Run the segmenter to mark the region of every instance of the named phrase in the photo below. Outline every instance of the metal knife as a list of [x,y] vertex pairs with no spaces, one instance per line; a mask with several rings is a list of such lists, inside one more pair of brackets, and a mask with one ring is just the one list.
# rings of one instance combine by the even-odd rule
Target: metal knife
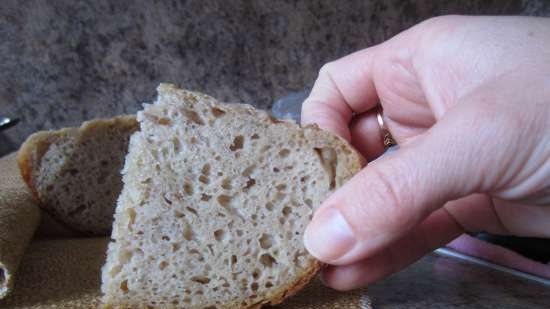
[[19,122],[19,119],[15,118],[10,118],[2,116],[0,116],[0,131],[4,130],[11,127],[15,125]]

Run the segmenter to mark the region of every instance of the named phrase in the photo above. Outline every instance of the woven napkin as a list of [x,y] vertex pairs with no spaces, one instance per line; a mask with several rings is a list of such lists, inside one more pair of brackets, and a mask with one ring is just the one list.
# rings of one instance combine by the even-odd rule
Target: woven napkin
[[8,295],[14,284],[15,274],[22,256],[34,233],[39,224],[40,216],[40,210],[35,204],[30,193],[26,187],[20,175],[16,162],[16,152],[0,159],[0,271],[0,299]]

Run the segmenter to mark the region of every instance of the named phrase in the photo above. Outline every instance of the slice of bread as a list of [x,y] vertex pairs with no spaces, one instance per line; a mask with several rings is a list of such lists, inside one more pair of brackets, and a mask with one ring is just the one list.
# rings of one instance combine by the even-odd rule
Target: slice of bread
[[363,161],[345,140],[311,126],[301,129],[294,123],[276,120],[248,105],[219,103],[209,96],[179,89],[172,85],[161,84],[158,89],[158,98],[154,105],[146,104],[138,116],[141,130],[132,135],[123,173],[124,186],[118,201],[107,261],[102,272],[103,304],[109,308],[257,308],[264,304],[276,304],[296,292],[314,276],[321,264],[307,253],[302,241],[303,233],[316,207],[336,188],[341,185],[361,168]]
[[20,148],[18,162],[22,176],[41,206],[57,220],[74,230],[89,235],[110,235],[116,200],[122,188],[121,170],[127,150],[130,135],[139,128],[135,116],[121,116],[110,119],[101,119],[84,122],[80,128],[66,128],[56,131],[41,131],[30,136]]

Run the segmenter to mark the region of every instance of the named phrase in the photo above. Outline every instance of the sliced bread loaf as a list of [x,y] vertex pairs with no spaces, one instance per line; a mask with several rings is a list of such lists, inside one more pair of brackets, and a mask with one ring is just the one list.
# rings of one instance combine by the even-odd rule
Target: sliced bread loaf
[[110,235],[116,200],[122,188],[121,170],[127,150],[130,135],[139,128],[135,116],[121,116],[110,119],[101,119],[84,122],[80,128],[66,128],[56,131],[41,131],[30,136],[22,146],[19,152],[18,161],[22,176],[41,207],[59,221],[75,231],[91,235]]
[[118,201],[108,257],[102,273],[103,303],[109,308],[255,308],[265,304],[276,304],[297,291],[315,275],[321,264],[306,252],[302,239],[303,233],[315,209],[327,195],[361,169],[362,159],[343,139],[310,126],[302,129],[293,123],[275,120],[248,105],[219,103],[209,96],[179,89],[172,85],[161,84],[158,89],[158,98],[154,105],[145,104],[138,116],[141,130],[132,135],[123,173],[124,186]]

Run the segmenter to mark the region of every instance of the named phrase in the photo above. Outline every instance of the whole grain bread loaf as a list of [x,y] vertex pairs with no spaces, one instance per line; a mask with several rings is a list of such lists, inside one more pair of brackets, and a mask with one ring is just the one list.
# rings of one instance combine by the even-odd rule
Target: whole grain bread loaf
[[110,119],[98,119],[85,122],[78,128],[66,128],[56,131],[40,131],[30,136],[19,149],[18,162],[23,178],[38,201],[40,206],[57,220],[73,230],[90,235],[110,235],[113,215],[117,198],[122,188],[121,170],[127,150],[130,135],[139,128],[135,116],[121,116]]
[[102,271],[103,302],[106,307],[129,308],[256,308],[266,304],[276,304],[295,293],[317,273],[320,263],[307,253],[302,241],[303,233],[316,207],[334,190],[362,168],[362,159],[345,140],[312,126],[301,128],[294,123],[276,120],[248,105],[220,103],[209,96],[179,89],[173,85],[161,84],[158,89],[158,99],[153,105],[146,104],[137,117],[141,130],[132,135],[123,173],[124,186],[118,201],[107,261]]

